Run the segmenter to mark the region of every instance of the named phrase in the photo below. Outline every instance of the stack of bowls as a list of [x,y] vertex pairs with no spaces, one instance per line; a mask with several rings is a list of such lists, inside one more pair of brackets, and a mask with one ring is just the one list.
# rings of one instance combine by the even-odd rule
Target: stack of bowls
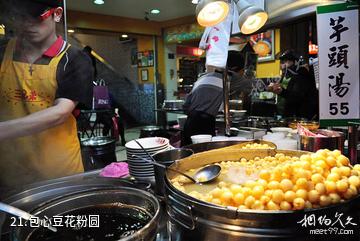
[[[154,168],[152,164],[143,160],[146,159],[150,160],[149,156],[145,153],[139,145],[133,140],[125,144],[126,149],[127,157],[129,168],[130,175],[137,179],[146,181],[155,182],[154,172]],[[141,138],[137,140],[151,156],[159,152],[167,150],[170,148],[169,141],[168,139],[160,137],[150,137],[146,138]]]

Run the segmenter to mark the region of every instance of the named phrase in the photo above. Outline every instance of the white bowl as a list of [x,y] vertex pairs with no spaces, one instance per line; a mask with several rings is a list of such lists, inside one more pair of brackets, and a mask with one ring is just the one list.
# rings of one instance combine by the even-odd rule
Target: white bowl
[[228,141],[229,139],[229,137],[225,136],[215,136],[211,138],[213,139],[212,140],[213,142],[218,141]]
[[242,141],[247,139],[245,137],[237,136],[233,136],[228,138],[230,139],[228,140],[233,141]]
[[[169,140],[165,138],[159,137],[149,137],[145,138],[141,138],[136,140],[146,149],[154,149],[155,151],[163,148],[164,147],[169,145]],[[133,140],[128,142],[125,145],[126,148],[134,150],[142,150],[142,148]]]
[[212,136],[211,135],[201,134],[199,135],[195,135],[191,136],[192,143],[194,144],[199,143],[210,142],[212,140]]

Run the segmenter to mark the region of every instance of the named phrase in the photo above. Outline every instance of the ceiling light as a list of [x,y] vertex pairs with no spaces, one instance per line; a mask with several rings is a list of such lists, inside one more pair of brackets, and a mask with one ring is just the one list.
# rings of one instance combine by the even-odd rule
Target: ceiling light
[[104,0],[94,0],[94,4],[101,5],[105,3]]
[[73,29],[68,29],[67,32],[70,33],[74,33],[76,31]]
[[160,10],[158,9],[154,9],[150,10],[151,15],[152,14],[155,14],[156,15],[160,13]]
[[124,38],[128,38],[128,35],[126,34],[122,34],[121,37]]
[[199,0],[192,0],[193,5],[194,4],[198,4]]
[[256,6],[252,5],[245,0],[234,0],[238,9],[239,15],[239,20],[238,22],[241,33],[246,34],[250,34],[255,32],[261,28],[266,22],[268,18],[268,16],[266,12],[262,9]]
[[204,0],[200,1],[196,8],[196,14],[198,23],[202,26],[207,27],[213,26],[216,25],[221,22],[226,18],[228,14],[230,9],[228,4],[227,1],[217,0]]

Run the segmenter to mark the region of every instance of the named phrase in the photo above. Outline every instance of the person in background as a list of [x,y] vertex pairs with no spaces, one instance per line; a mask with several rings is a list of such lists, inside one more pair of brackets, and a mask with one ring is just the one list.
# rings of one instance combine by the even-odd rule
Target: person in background
[[[103,112],[97,113],[97,117],[96,122],[103,124],[102,135],[104,136],[108,136],[110,130],[112,130],[112,137],[118,140],[118,137],[122,138],[121,139],[121,146],[125,146],[126,142],[125,137],[125,133],[123,117],[119,114],[119,108],[122,108],[121,107],[115,99],[111,92],[109,92],[109,94],[111,109],[107,112]],[[115,130],[115,126],[114,121],[116,122],[117,130]]]
[[[182,135],[182,146],[192,144],[191,136],[199,134],[209,134],[213,136],[215,135],[216,116],[223,101],[223,69],[219,69],[213,66],[207,66],[207,72],[196,81],[192,90],[187,97],[183,107],[188,117],[184,125],[184,129]],[[243,70],[244,64],[244,57],[237,51],[229,51],[228,53],[227,66],[230,76],[237,76]]]
[[93,71],[90,59],[81,51],[63,40],[56,32],[56,24],[60,22],[63,14],[62,2],[58,0],[15,0],[14,7],[8,11],[17,22],[16,37],[10,40],[0,51],[1,68],[0,75],[0,124],[0,189],[17,188],[39,181],[80,173],[84,171],[81,156],[80,145],[77,135],[76,122],[72,112],[78,103],[91,104],[92,93]]
[[300,65],[300,57],[292,50],[286,50],[279,56],[282,75],[279,83],[271,83],[268,87],[268,90],[280,96],[284,101],[283,117],[287,117],[306,118],[310,120],[318,119],[318,91],[316,88],[316,84],[314,76],[309,71],[306,67]]

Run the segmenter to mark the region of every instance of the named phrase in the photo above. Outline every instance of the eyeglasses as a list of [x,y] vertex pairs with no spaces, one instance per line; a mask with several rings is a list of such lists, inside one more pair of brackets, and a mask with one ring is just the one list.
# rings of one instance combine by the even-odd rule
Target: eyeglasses
[[55,10],[55,8],[50,8],[52,9],[49,9],[40,15],[39,18],[40,21],[44,21],[45,20],[54,14]]

